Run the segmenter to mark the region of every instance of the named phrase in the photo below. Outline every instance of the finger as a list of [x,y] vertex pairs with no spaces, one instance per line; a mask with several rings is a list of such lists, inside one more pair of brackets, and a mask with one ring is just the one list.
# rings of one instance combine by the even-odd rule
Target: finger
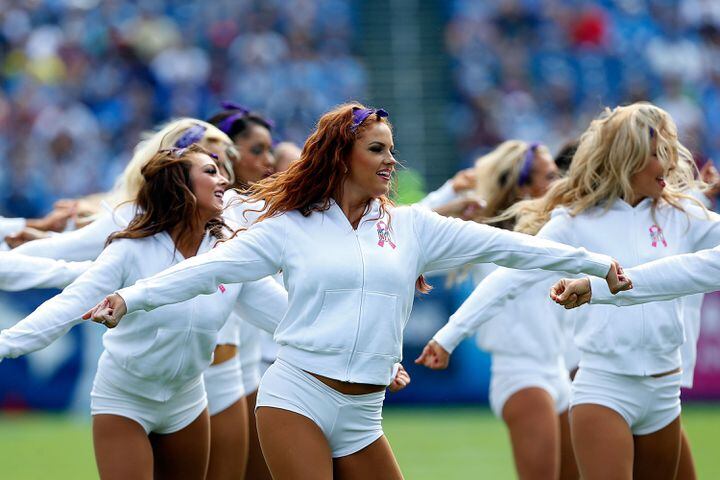
[[419,364],[424,364],[429,355],[429,347],[426,345],[420,355],[417,359],[415,359],[414,363]]

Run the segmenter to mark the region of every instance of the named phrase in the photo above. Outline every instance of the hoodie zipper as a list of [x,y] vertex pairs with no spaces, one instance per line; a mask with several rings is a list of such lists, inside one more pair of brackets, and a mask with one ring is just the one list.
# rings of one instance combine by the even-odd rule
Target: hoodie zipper
[[353,231],[357,245],[361,263],[361,275],[362,275],[360,295],[360,303],[354,342],[348,361],[346,369],[346,376],[345,374],[346,381],[350,381],[350,369],[357,348],[361,324],[364,296],[365,270],[364,259],[361,245],[358,233],[359,227],[358,225],[358,230]]

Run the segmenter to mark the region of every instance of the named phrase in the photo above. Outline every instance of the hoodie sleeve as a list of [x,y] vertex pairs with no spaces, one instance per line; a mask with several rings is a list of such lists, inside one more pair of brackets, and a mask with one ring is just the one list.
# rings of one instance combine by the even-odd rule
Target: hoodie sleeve
[[27,242],[12,251],[26,255],[70,261],[80,261],[95,260],[103,250],[106,241],[109,235],[124,228],[131,220],[126,218],[127,208],[120,208],[113,212],[107,212],[85,227],[43,239]]
[[12,218],[0,217],[0,240],[4,239],[8,235],[12,234],[25,228],[26,224],[26,218]]
[[270,276],[257,281],[249,282],[243,284],[234,310],[241,319],[269,333],[273,334],[286,313],[288,305],[288,295],[286,290]]
[[64,288],[89,268],[92,262],[68,262],[18,254],[14,252],[0,252],[0,290],[13,291],[19,291],[36,288]]
[[[557,276],[555,273],[542,270],[521,271],[504,268],[499,268],[480,282],[473,292],[452,316],[447,324],[437,332],[433,338],[446,350],[451,353],[462,340],[473,333],[484,323],[499,314],[507,302],[519,297],[529,286],[544,282],[548,284],[548,291],[552,283],[551,279]],[[573,238],[568,214],[555,215],[540,231],[535,239],[541,239],[572,243]]]
[[612,261],[610,257],[590,252],[582,248],[576,248],[537,236],[533,236],[504,230],[474,222],[445,217],[418,207],[410,207],[414,209],[415,221],[415,232],[420,249],[421,261],[421,272],[453,268],[469,263],[491,262],[504,267],[527,270],[536,268],[571,273],[583,273],[604,278],[609,271]]
[[459,196],[453,188],[451,180],[448,180],[438,189],[430,193],[416,204],[431,210],[446,204],[458,198]]
[[20,356],[43,348],[62,336],[73,326],[82,322],[82,315],[105,296],[123,285],[127,274],[126,269],[133,261],[127,261],[129,241],[119,240],[108,246],[87,271],[61,293],[40,305],[33,313],[13,326],[0,332],[0,358]]
[[258,223],[231,239],[220,243],[212,250],[183,261],[151,277],[140,280],[134,285],[116,292],[124,299],[129,313],[139,310],[150,311],[161,306],[181,302],[203,294],[215,293],[219,284],[228,284],[252,281],[277,273],[282,268],[285,244],[284,219],[282,215]]
[[626,275],[633,281],[633,289],[612,295],[605,283],[591,278],[591,304],[611,304],[619,306],[631,305],[656,301],[670,300],[682,296],[712,292],[720,289],[720,246],[714,248],[700,251],[695,253],[672,256],[650,262],[625,270]]

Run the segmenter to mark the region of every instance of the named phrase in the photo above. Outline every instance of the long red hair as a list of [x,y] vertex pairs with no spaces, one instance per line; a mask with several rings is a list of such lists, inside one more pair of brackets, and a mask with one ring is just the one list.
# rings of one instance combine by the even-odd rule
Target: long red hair
[[[375,114],[370,115],[357,127],[353,129],[353,109],[358,108],[363,109],[368,108],[357,102],[350,102],[336,107],[323,115],[319,120],[315,129],[305,142],[300,159],[294,163],[285,171],[262,180],[250,186],[247,190],[249,202],[262,202],[264,209],[259,221],[290,211],[297,210],[304,216],[329,209],[333,199],[339,203],[341,199],[344,182],[350,171],[350,155],[356,138],[375,122],[382,122],[392,127],[386,118]],[[380,216],[382,217],[394,204],[385,194],[377,198],[380,202]],[[416,283],[416,288],[423,293],[427,293],[431,288],[420,275]]]

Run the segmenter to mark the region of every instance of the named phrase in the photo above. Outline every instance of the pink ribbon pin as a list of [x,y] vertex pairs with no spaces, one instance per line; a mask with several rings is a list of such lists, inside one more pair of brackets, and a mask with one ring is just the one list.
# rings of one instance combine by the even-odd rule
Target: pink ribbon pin
[[383,247],[386,241],[390,245],[392,249],[396,249],[396,245],[392,242],[387,226],[383,221],[379,221],[376,225],[379,239],[378,246]]
[[667,247],[667,243],[664,236],[662,229],[657,225],[652,225],[649,230],[651,237],[651,245],[656,248],[658,244],[658,241],[662,243],[664,247]]

